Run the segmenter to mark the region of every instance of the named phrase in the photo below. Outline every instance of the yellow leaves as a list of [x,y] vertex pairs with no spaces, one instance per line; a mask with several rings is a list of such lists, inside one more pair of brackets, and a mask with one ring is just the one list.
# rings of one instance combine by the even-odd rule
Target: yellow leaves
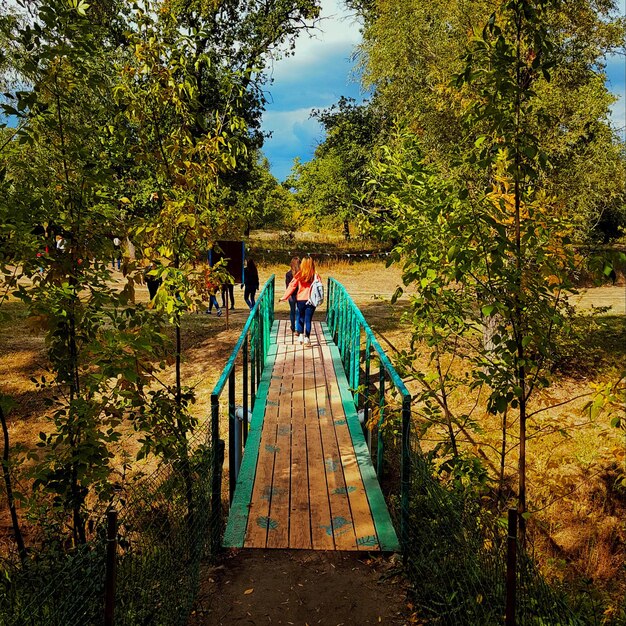
[[557,276],[553,274],[552,274],[547,277],[548,286],[551,288],[556,287],[561,285],[562,281],[562,279]]
[[68,0],[68,6],[76,11],[80,16],[85,17],[86,13],[90,6],[90,5],[82,0]]
[[244,591],[244,595],[248,595],[252,594],[254,590],[253,588],[249,588]]
[[186,225],[193,229],[196,225],[196,219],[195,215],[191,214],[181,214],[176,220],[176,225]]

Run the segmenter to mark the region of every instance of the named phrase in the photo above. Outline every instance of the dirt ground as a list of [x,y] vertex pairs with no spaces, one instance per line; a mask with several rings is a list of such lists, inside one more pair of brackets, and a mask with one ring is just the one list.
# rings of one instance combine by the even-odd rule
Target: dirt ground
[[202,577],[203,581],[198,601],[188,626],[292,624],[300,626],[328,626],[382,624],[393,626],[417,623],[406,600],[406,589],[399,573],[401,565],[397,556],[371,556],[363,553],[298,551],[292,550],[241,550],[228,552],[217,566],[207,568]]

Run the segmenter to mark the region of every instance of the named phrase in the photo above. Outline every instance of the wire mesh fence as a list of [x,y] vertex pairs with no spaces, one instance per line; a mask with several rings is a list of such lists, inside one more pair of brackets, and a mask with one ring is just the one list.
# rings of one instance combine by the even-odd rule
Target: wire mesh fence
[[[213,479],[213,449],[204,444],[205,435],[189,444],[187,458],[172,465],[163,465],[126,494],[120,494],[114,504],[118,512],[117,545],[117,572],[114,593],[115,625],[174,625],[186,623],[197,593],[202,559],[211,558],[219,540],[222,524],[221,504],[217,507],[211,504],[211,487]],[[16,564],[6,569],[0,585],[0,624],[8,626],[80,626],[105,624],[106,524],[103,515],[95,525],[93,535],[89,542],[69,552],[42,549],[22,566]]]
[[[423,453],[414,449],[411,454],[411,476],[408,506],[404,512],[408,519],[404,559],[408,577],[412,583],[411,594],[418,613],[432,624],[451,626],[500,625],[505,623],[506,591],[507,534],[506,523],[486,508],[476,496],[444,485],[434,476],[433,469]],[[575,626],[584,624],[570,609],[564,596],[551,587],[542,576],[535,562],[518,542],[517,546],[515,623],[522,626]],[[392,495],[390,500],[393,517],[399,521],[402,507],[399,497]]]

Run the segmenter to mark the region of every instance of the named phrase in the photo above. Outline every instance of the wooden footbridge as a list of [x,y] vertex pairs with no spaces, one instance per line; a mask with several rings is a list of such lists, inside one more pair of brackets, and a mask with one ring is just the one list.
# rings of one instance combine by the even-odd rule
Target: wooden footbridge
[[[231,504],[223,541],[224,547],[399,551],[409,479],[409,456],[403,444],[394,467],[401,467],[394,490],[398,497],[397,534],[378,479],[385,469],[385,420],[396,420],[402,432],[401,442],[408,442],[410,419],[410,396],[359,311],[343,287],[333,280],[329,281],[326,321],[314,320],[310,345],[303,346],[290,331],[288,320],[274,320],[274,276],[266,284],[242,332],[229,361],[212,394],[212,429],[215,449],[220,449],[220,396],[228,386],[228,477]],[[213,495],[215,506],[222,486],[217,479]],[[214,476],[221,476],[217,454]]]

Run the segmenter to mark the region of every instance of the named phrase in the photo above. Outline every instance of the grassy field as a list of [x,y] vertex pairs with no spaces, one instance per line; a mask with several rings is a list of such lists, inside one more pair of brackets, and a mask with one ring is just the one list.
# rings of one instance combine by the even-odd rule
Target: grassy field
[[[532,438],[529,442],[529,501],[534,512],[535,544],[545,568],[552,576],[573,580],[591,580],[593,586],[610,589],[615,593],[626,588],[625,555],[626,535],[623,520],[626,515],[626,489],[620,481],[624,478],[624,433],[610,428],[605,415],[592,420],[580,411],[587,398],[541,412],[531,425]],[[573,302],[583,311],[595,306],[612,307],[594,322],[581,321],[580,338],[555,378],[555,384],[536,401],[531,411],[565,401],[588,392],[590,384],[614,378],[626,360],[626,289],[622,285],[586,289]],[[40,431],[48,430],[44,391],[35,389],[29,378],[46,373],[46,347],[41,333],[30,328],[23,305],[11,301],[2,308],[7,315],[0,328],[0,366],[2,391],[16,398],[17,405],[9,417],[12,445],[34,446]],[[345,257],[320,257],[317,268],[324,279],[332,276],[345,285],[390,354],[409,345],[411,328],[403,317],[408,308],[407,294],[392,306],[389,299],[402,280],[398,267],[386,268],[382,259]],[[197,400],[194,411],[201,420],[209,416],[210,393],[249,313],[238,286],[235,293],[236,308],[226,316],[188,314],[183,322],[184,382],[196,388]],[[276,317],[288,318],[288,305],[277,302],[283,291],[286,259],[277,264],[274,255],[257,254],[261,284],[273,273],[276,277]],[[477,445],[495,461],[493,449],[499,439],[501,425],[483,411],[476,414],[482,429]],[[132,429],[128,428],[116,460],[121,473],[124,463],[132,465],[134,471],[149,471],[153,464],[132,462],[136,445]],[[2,505],[0,536],[7,537],[8,515]],[[514,475],[516,457],[514,449],[508,459],[508,474]],[[147,291],[141,286],[137,291],[138,300],[147,300]],[[473,400],[467,397],[455,398],[459,408]],[[325,316],[325,304],[316,313],[317,320]],[[121,286],[123,278],[119,272],[114,276]],[[419,359],[427,366],[425,352]]]

